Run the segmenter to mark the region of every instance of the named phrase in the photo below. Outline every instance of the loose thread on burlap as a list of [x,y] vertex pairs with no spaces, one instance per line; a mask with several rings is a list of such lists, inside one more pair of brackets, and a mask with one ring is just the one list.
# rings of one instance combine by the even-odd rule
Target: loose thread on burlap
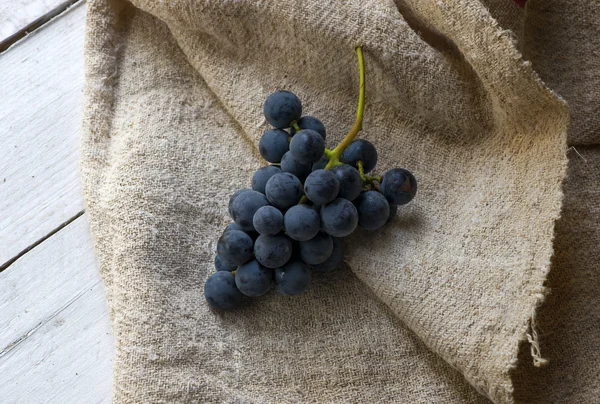
[[541,356],[541,351],[539,345],[539,339],[538,334],[536,330],[537,325],[536,322],[536,314],[534,309],[532,314],[530,322],[530,326],[531,334],[527,333],[526,335],[527,339],[530,344],[531,348],[531,354],[533,358],[533,363],[535,367],[543,367],[548,365],[549,361]]
[[586,163],[587,163],[587,161],[577,150],[574,146],[571,146],[567,151],[567,153],[572,150]]

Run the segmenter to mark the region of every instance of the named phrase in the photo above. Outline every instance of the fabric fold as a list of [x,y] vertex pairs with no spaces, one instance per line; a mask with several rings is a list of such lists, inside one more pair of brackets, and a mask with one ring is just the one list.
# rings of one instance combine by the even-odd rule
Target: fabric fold
[[[483,4],[474,1],[338,2],[240,2],[184,1],[160,3],[135,0],[134,7],[123,2],[98,0],[90,1],[86,55],[86,103],[82,163],[86,201],[108,299],[116,342],[115,401],[252,401],[256,402],[341,401],[399,402],[486,402],[462,378],[495,402],[513,402],[513,373],[520,345],[527,341],[532,315],[545,298],[544,282],[549,271],[555,219],[559,218],[566,161],[567,107],[539,79],[528,62],[522,60],[512,36],[498,24]],[[358,86],[353,47],[362,43],[367,71],[367,105],[363,136],[379,148],[378,172],[400,165],[416,174],[420,188],[416,201],[402,208],[391,225],[374,234],[362,230],[347,240],[346,269],[314,281],[310,294],[293,300],[272,294],[235,313],[213,314],[202,300],[202,284],[212,269],[216,239],[227,222],[227,198],[237,189],[247,187],[253,171],[262,164],[255,146],[263,131],[261,102],[278,87],[296,92],[303,101],[305,113],[319,117],[328,128],[328,141],[339,141],[353,121]]]

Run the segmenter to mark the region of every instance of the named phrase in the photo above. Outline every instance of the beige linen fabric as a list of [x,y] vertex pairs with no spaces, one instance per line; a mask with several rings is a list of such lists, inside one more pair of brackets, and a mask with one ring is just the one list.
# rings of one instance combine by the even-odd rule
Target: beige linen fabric
[[[475,390],[497,402],[511,402],[521,394],[514,377],[531,358],[519,361],[519,344],[526,354],[531,318],[545,296],[544,282],[549,271],[555,220],[559,218],[566,161],[567,107],[540,82],[530,63],[521,59],[515,37],[491,17],[502,8],[473,1],[415,1],[273,2],[184,0],[164,2],[92,0],[89,5],[86,56],[86,96],[82,166],[86,202],[107,295],[116,343],[114,400],[122,402],[486,402]],[[273,293],[231,313],[210,312],[202,296],[203,282],[212,271],[216,239],[227,222],[227,198],[237,189],[248,186],[253,171],[263,164],[255,146],[263,131],[261,102],[277,87],[292,90],[302,98],[305,112],[319,117],[327,125],[329,146],[340,140],[353,121],[358,86],[354,45],[364,45],[367,74],[367,107],[363,136],[377,145],[380,152],[379,172],[400,165],[416,174],[421,186],[416,201],[401,209],[393,224],[375,233],[360,231],[347,240],[346,268],[314,280],[309,294],[289,299]],[[523,370],[519,382],[537,372]],[[525,394],[540,397],[528,383]]]

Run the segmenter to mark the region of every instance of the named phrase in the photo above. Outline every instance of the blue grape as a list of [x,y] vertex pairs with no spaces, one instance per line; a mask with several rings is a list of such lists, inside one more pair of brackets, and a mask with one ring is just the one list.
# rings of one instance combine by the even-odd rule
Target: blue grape
[[256,191],[265,194],[265,188],[266,184],[271,177],[276,174],[281,172],[281,169],[279,167],[272,165],[259,168],[254,174],[252,178],[252,189]]
[[410,171],[400,168],[395,168],[386,172],[383,176],[380,189],[382,194],[385,196],[389,203],[397,205],[401,205],[409,203],[415,196],[417,192],[417,182],[414,176]]
[[388,219],[386,223],[387,223],[391,222],[396,215],[397,213],[398,205],[392,204],[389,205],[390,209],[390,213]]
[[251,259],[253,250],[253,242],[250,236],[244,232],[237,230],[231,230],[224,233],[219,239],[217,245],[217,252],[218,254],[224,262],[230,265],[238,266],[246,262]]
[[289,151],[282,157],[281,163],[281,171],[290,173],[296,176],[302,183],[311,171],[311,166],[307,164],[300,163],[294,159]]
[[361,194],[354,202],[358,213],[359,221],[359,226],[368,230],[376,230],[382,227],[388,220],[390,211],[388,202],[382,194],[376,191],[369,191]]
[[214,261],[215,267],[217,271],[226,271],[230,272],[236,269],[238,267],[235,265],[231,265],[225,262],[222,257],[218,254],[217,254]]
[[325,169],[325,168],[329,162],[329,158],[328,160],[327,156],[323,155],[317,162],[313,163],[311,169],[313,172],[319,169]]
[[253,218],[256,211],[263,206],[269,205],[269,202],[266,196],[259,192],[252,190],[247,190],[235,198],[231,208],[231,215],[235,223],[245,231],[251,232],[255,231],[253,224]]
[[301,102],[297,96],[291,92],[283,90],[279,90],[269,95],[263,106],[263,110],[265,117],[270,124],[276,128],[280,128],[281,129],[289,127],[292,121],[300,119],[302,114],[302,107]]
[[303,293],[309,286],[311,279],[311,272],[306,264],[299,260],[294,260],[281,267],[276,269],[275,270],[274,278],[276,287],[279,292],[285,295],[292,296]]
[[231,272],[224,271],[220,271],[212,274],[206,281],[204,287],[204,295],[209,305],[215,309],[222,310],[229,310],[235,308],[241,303],[242,295],[236,285],[235,279]]
[[258,233],[262,235],[273,235],[277,234],[283,230],[283,215],[280,210],[272,206],[263,206],[257,210],[254,216],[253,220],[253,224]]
[[232,209],[234,201],[242,194],[248,191],[250,191],[250,189],[242,189],[237,191],[230,197],[230,198],[228,206],[228,210],[231,217],[233,217]]
[[323,139],[319,133],[309,129],[305,129],[298,132],[292,139],[289,145],[289,149],[294,159],[302,163],[311,165],[323,156],[325,148],[325,144]]
[[236,270],[235,277],[235,283],[240,292],[245,295],[251,297],[257,297],[263,295],[268,292],[272,285],[273,277],[273,270],[262,265],[255,260],[253,260],[241,266]]
[[319,213],[307,205],[302,204],[293,206],[285,213],[284,220],[284,227],[287,235],[294,240],[303,241],[313,238],[318,232],[320,228],[320,218]]
[[344,254],[344,247],[343,240],[340,238],[332,237],[333,243],[333,249],[331,254],[327,260],[320,264],[312,265],[313,271],[322,273],[331,271],[335,269],[342,263]]
[[377,152],[373,144],[363,139],[356,139],[344,151],[340,157],[340,161],[341,161],[354,167],[358,167],[357,162],[362,160],[364,172],[367,173],[371,171],[376,165],[377,161]]
[[261,155],[265,160],[271,163],[279,163],[284,154],[289,150],[289,135],[286,131],[279,129],[272,129],[265,132],[259,141],[258,147]]
[[340,184],[335,174],[330,171],[322,169],[314,171],[306,178],[304,185],[304,190],[307,198],[316,204],[325,204],[334,200],[338,194]]
[[278,173],[270,178],[267,183],[265,189],[266,197],[271,204],[281,209],[287,209],[299,202],[303,194],[303,189],[302,184],[298,178],[292,174],[288,173]]
[[[326,131],[325,127],[321,121],[314,117],[310,116],[305,116],[296,121],[301,130],[304,129],[310,129],[315,131],[321,135],[325,141],[326,139]],[[293,136],[296,132],[293,126],[290,130],[290,134]]]
[[322,229],[332,236],[337,237],[345,237],[352,233],[355,229],[358,223],[358,213],[353,203],[343,198],[338,198],[329,204],[322,207],[320,212]]
[[347,164],[344,164],[334,167],[330,170],[337,178],[339,182],[339,190],[338,197],[352,201],[360,195],[362,188],[362,180],[357,169]]
[[300,241],[300,256],[303,261],[308,264],[313,265],[319,264],[325,262],[331,255],[333,248],[333,242],[330,235],[322,231],[320,231],[316,236],[309,240],[305,241]]
[[276,268],[288,262],[292,254],[292,245],[291,240],[286,236],[282,234],[278,235],[260,235],[257,239],[254,245],[254,254],[257,261],[262,265],[268,268]]

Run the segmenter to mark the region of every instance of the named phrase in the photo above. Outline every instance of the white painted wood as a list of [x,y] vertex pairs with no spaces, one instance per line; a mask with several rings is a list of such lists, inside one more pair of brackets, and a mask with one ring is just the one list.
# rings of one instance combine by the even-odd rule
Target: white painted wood
[[22,29],[32,22],[42,17],[59,6],[64,3],[64,0],[0,0],[0,42]]
[[0,275],[0,401],[7,404],[28,403],[110,403],[112,381],[112,366],[113,344],[102,284],[98,272],[87,221],[85,214],[64,228],[19,259]]
[[85,5],[79,4],[46,25],[33,35],[23,40],[0,56],[0,266],[82,210],[83,204],[79,180],[78,163],[79,130],[81,125],[83,74],[83,52]]

